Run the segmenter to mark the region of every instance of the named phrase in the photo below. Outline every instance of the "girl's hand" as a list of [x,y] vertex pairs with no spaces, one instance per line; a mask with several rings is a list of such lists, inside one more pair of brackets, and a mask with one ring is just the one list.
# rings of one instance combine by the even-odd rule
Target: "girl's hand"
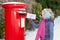
[[31,19],[29,19],[29,22],[32,23],[34,21]]

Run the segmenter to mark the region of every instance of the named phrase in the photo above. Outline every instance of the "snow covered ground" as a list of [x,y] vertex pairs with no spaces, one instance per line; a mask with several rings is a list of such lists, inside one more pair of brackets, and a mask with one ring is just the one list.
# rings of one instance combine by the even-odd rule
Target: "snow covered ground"
[[26,36],[25,40],[35,40],[36,32],[37,34],[37,29],[33,30],[35,31],[26,31]]
[[[54,27],[54,36],[53,40],[60,40],[60,17],[59,15],[56,19],[55,17],[54,24],[55,24]],[[26,31],[26,35],[25,40],[35,40],[36,32],[37,34],[37,29],[33,30],[35,31]]]

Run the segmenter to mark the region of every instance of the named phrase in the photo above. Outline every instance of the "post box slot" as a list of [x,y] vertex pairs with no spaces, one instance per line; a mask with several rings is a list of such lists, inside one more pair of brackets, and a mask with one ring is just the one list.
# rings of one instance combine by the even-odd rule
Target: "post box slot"
[[21,14],[23,13],[19,14],[19,15],[23,16],[27,14]]

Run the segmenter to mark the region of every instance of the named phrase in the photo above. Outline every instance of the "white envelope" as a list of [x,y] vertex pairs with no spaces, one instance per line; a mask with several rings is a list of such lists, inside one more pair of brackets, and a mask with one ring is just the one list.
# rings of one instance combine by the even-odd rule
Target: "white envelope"
[[32,19],[36,19],[36,14],[27,13],[27,17],[26,18]]

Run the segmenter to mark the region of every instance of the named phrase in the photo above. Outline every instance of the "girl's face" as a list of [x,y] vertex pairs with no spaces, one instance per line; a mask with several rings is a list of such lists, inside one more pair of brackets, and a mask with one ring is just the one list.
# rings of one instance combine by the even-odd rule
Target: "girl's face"
[[[44,19],[48,19],[49,18],[54,19],[54,14],[51,9],[46,9],[46,10],[42,10],[42,18]],[[45,11],[47,10],[48,12]]]
[[43,9],[42,14],[42,18],[45,19],[46,19],[45,12]]

